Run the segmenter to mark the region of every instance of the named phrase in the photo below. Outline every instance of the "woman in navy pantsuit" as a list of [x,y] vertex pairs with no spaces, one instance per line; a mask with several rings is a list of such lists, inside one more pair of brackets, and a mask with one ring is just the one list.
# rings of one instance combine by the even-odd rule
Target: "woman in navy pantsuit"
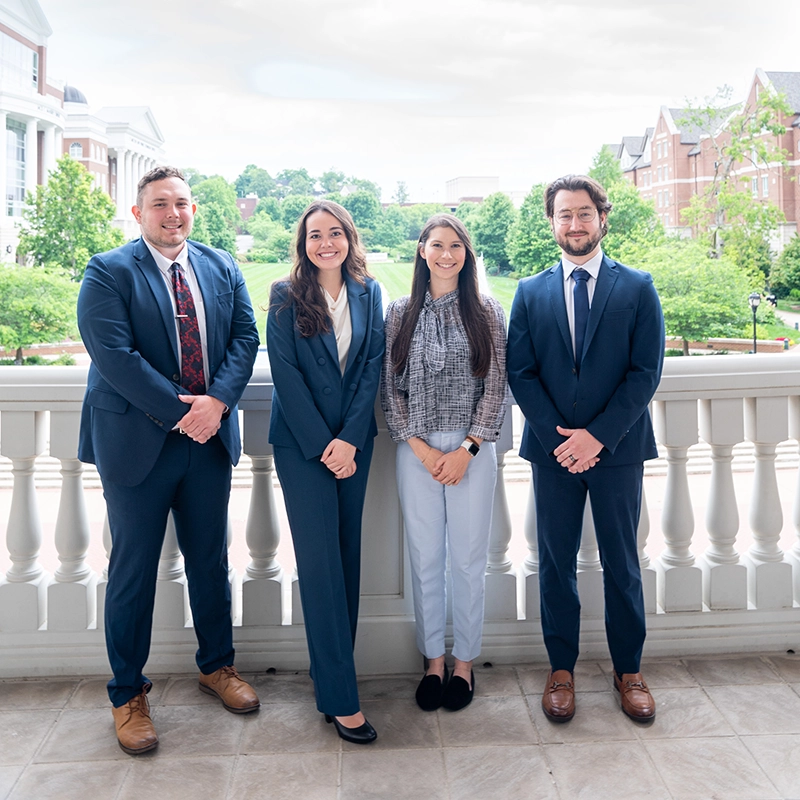
[[318,709],[333,722],[341,738],[358,743],[372,742],[377,735],[360,710],[353,654],[359,603],[361,518],[376,427],[374,408],[384,348],[381,290],[367,273],[365,256],[350,214],[335,202],[318,200],[307,207],[298,224],[295,261],[288,279],[273,284],[267,322],[267,343],[274,389],[269,440],[273,444],[277,472],[283,489],[296,556],[300,590]]

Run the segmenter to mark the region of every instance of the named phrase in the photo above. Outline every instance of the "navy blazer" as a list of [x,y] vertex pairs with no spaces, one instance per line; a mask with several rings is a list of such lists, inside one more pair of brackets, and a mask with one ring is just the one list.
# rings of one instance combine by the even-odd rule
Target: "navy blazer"
[[597,467],[637,463],[658,456],[648,406],[660,380],[665,340],[663,319],[660,303],[650,274],[625,266],[604,256],[598,275],[589,316],[580,371],[576,370],[565,303],[562,264],[520,281],[513,303],[508,334],[508,376],[511,389],[526,419],[520,452],[524,458],[541,465],[555,465],[553,450],[566,439],[555,430],[557,425],[572,429],[585,428],[604,445]]
[[377,282],[368,277],[364,286],[345,274],[345,281],[352,326],[352,338],[344,374],[341,373],[334,331],[303,338],[296,327],[294,304],[287,303],[288,281],[273,283],[267,322],[267,345],[274,388],[269,437],[271,444],[299,448],[306,459],[318,458],[334,438],[342,439],[362,450],[367,439],[377,435],[374,407],[384,350],[384,327],[381,289]]
[[[142,482],[152,469],[169,432],[190,408],[177,397],[188,392],[180,386],[180,366],[174,315],[169,288],[142,238],[90,259],[81,287],[78,302],[78,324],[91,361],[82,415],[78,457],[85,462],[96,464],[101,476],[130,487]],[[258,331],[242,274],[232,257],[226,252],[189,241],[189,257],[202,294],[205,312],[209,374],[208,394],[220,399],[232,411],[217,433],[234,465],[238,462],[241,446],[236,406],[251,375],[258,346]]]

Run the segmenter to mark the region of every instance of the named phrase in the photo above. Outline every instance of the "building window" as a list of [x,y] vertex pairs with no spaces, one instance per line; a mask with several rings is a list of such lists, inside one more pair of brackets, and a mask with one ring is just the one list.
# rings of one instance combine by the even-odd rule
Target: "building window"
[[758,182],[757,178],[751,178],[751,192],[753,197],[756,198],[758,197]]
[[25,186],[26,126],[22,123],[12,119],[7,119],[6,126],[6,157],[7,161],[6,210],[7,216],[21,216],[25,198]]
[[766,198],[769,196],[769,176],[765,174],[762,178],[762,196]]
[[69,150],[69,154],[72,159],[79,160],[83,158],[83,148],[80,142],[73,142],[70,146]]
[[38,88],[39,70],[39,53],[34,51],[32,55],[33,55],[32,66],[32,85],[36,88]]

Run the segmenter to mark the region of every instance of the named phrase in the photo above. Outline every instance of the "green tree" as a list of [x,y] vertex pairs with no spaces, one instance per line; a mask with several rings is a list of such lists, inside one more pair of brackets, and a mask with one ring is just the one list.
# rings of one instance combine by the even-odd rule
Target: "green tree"
[[377,183],[364,179],[353,177],[349,177],[346,182],[346,185],[353,188],[357,191],[365,191],[375,196],[375,197],[379,202],[381,198],[381,188]]
[[559,261],[560,251],[554,239],[551,227],[545,213],[544,196],[545,184],[536,184],[524,200],[516,220],[509,230],[506,242],[506,250],[509,261],[515,272],[521,277],[535,274]]
[[296,195],[289,195],[281,201],[281,221],[285,229],[290,229],[295,225],[306,208],[313,200],[314,198],[310,196]]
[[346,178],[344,173],[331,168],[322,174],[319,179],[319,183],[324,193],[327,195],[334,193],[340,193],[344,185]]
[[260,199],[254,210],[254,216],[262,215],[265,214],[275,221],[280,221],[281,217],[280,202],[274,197],[265,197]]
[[359,190],[347,195],[343,199],[343,206],[350,212],[354,222],[362,233],[365,229],[373,231],[378,222],[381,211],[381,206],[379,200],[370,192],[363,190]]
[[23,364],[23,348],[36,343],[55,342],[77,334],[75,311],[79,286],[65,276],[34,268],[5,265],[0,265],[0,342],[6,350],[16,350],[15,363]]
[[411,206],[400,207],[400,211],[406,224],[406,228],[403,237],[416,243],[428,219],[434,215],[444,213],[448,211],[444,206],[436,203],[422,203]]
[[223,249],[235,256],[236,250],[236,230],[242,223],[241,215],[236,202],[236,194],[234,189],[222,176],[213,176],[198,184],[193,189],[193,195],[198,207],[198,213],[208,232],[209,244],[216,248]]
[[398,205],[394,204],[381,210],[377,223],[374,230],[373,244],[383,249],[392,250],[405,241],[405,220]]
[[750,187],[751,176],[742,176],[738,169],[743,165],[766,169],[769,164],[786,164],[787,154],[777,139],[787,131],[782,119],[793,114],[784,94],[764,91],[757,94],[757,99],[738,108],[731,105],[731,87],[722,87],[713,98],[707,99],[703,106],[689,105],[678,122],[702,134],[701,145],[712,150],[715,167],[713,177],[703,192],[692,197],[688,208],[682,212],[683,218],[719,257],[728,247],[736,258],[749,257],[748,266],[760,266],[758,256],[764,252],[763,245],[783,218],[781,211],[772,204],[755,198]]
[[602,247],[610,256],[623,262],[627,262],[629,253],[643,246],[655,246],[663,240],[664,234],[663,226],[659,220],[652,201],[643,199],[637,188],[624,178],[608,186],[608,195],[612,208],[607,220],[608,234],[603,238]]
[[682,338],[684,354],[688,355],[688,344],[692,341],[704,341],[711,337],[738,337],[742,335],[751,316],[747,298],[754,289],[760,288],[760,281],[753,272],[739,266],[724,255],[716,259],[704,243],[697,240],[668,237],[658,246],[642,246],[632,259],[635,266],[651,273],[662,304],[667,334]]
[[46,185],[38,186],[35,194],[28,196],[28,207],[22,212],[29,225],[20,232],[19,253],[37,266],[64,270],[73,280],[80,280],[90,256],[120,246],[124,241],[124,234],[112,225],[116,209],[114,204],[105,192],[93,186],[92,178],[82,165],[66,155],[58,160],[56,169],[52,171]]
[[315,182],[306,169],[285,169],[278,173],[276,177],[276,196],[284,198],[290,195],[294,195],[309,196],[314,194]]
[[249,164],[237,178],[235,182],[235,187],[238,198],[245,197],[250,194],[254,194],[261,198],[267,198],[274,194],[276,186],[275,180],[271,177],[267,171],[253,164]]
[[199,171],[194,168],[188,167],[181,170],[188,185],[192,188],[203,181],[207,180],[208,176],[199,172]]
[[398,181],[394,195],[392,199],[396,204],[401,205],[409,201],[409,195],[408,188],[406,182],[402,181]]
[[772,267],[769,278],[770,287],[777,297],[788,297],[793,290],[800,291],[800,237],[795,234],[786,246]]
[[254,245],[249,254],[250,260],[269,262],[289,261],[293,238],[292,234],[279,223],[274,221],[266,214],[258,214],[251,217],[248,221],[248,229],[254,238]]
[[483,253],[486,265],[501,273],[510,271],[511,265],[506,252],[506,240],[510,229],[516,220],[518,214],[511,201],[505,194],[498,192],[486,197],[478,211],[473,225],[474,235],[474,243],[477,254]]
[[624,175],[619,161],[607,145],[603,145],[593,159],[588,175],[598,182],[607,190],[613,185],[624,180]]

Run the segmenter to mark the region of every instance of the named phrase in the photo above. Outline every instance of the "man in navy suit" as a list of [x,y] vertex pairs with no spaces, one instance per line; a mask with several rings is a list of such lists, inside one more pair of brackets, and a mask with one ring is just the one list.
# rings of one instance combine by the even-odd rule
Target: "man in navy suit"
[[181,173],[173,167],[155,167],[140,180],[134,213],[143,237],[89,260],[78,301],[78,325],[92,360],[84,402],[78,455],[82,461],[96,464],[103,484],[112,541],[105,606],[105,634],[113,678],[108,685],[118,740],[125,753],[138,754],[153,749],[158,744],[146,696],[152,683],[142,674],[149,652],[158,562],[170,511],[185,562],[191,608],[198,645],[199,689],[218,697],[230,712],[245,713],[259,708],[257,695],[235,670],[227,557],[227,511],[232,471],[241,451],[236,405],[251,375],[258,346],[257,328],[242,274],[229,254],[188,240],[196,207]]
[[508,376],[512,392],[526,419],[520,454],[532,462],[538,529],[542,629],[551,667],[541,705],[550,720],[567,722],[575,713],[573,673],[579,650],[580,605],[576,574],[585,503],[589,492],[604,580],[606,634],[623,712],[636,721],[649,721],[655,717],[655,704],[639,668],[646,631],[641,577],[636,538],[641,504],[643,461],[657,456],[648,405],[659,383],[664,351],[664,328],[660,304],[650,274],[626,267],[606,256],[600,248],[611,206],[603,187],[589,177],[569,175],[552,182],[545,191],[546,213],[563,257],[558,265],[520,281],[511,311],[508,340]]

